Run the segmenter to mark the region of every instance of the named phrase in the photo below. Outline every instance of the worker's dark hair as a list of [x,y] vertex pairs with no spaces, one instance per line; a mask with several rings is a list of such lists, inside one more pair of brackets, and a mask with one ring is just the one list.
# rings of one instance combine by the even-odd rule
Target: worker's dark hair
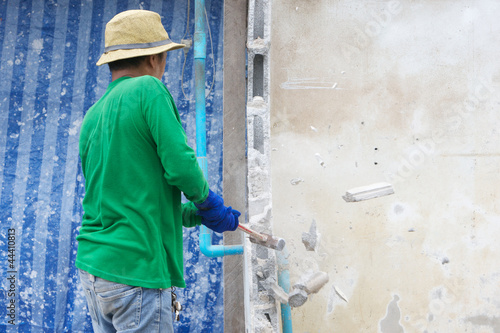
[[146,59],[147,56],[141,56],[137,57],[129,58],[117,60],[109,63],[108,64],[110,71],[121,70],[121,69],[132,68],[136,68],[140,66],[142,62]]
[[[118,60],[108,63],[108,64],[110,71],[120,70],[130,68],[135,68],[139,67],[142,63],[149,56],[137,56],[139,57],[127,58]],[[156,54],[159,56],[163,56],[163,52]]]

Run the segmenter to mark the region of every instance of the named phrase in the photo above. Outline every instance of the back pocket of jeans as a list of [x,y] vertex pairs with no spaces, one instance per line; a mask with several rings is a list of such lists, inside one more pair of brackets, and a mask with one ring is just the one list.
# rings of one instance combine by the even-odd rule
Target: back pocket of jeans
[[132,329],[137,327],[140,323],[142,299],[142,287],[123,286],[125,287],[100,293],[96,293],[98,305],[104,316],[111,320],[115,328],[118,330]]

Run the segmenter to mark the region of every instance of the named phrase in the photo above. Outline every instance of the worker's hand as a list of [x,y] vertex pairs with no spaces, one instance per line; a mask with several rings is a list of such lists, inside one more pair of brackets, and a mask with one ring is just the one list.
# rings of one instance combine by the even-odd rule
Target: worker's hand
[[209,190],[209,194],[208,196],[203,203],[198,204],[194,203],[196,207],[200,210],[218,209],[222,208],[224,203],[223,198],[216,194],[211,190]]
[[196,214],[202,217],[202,224],[214,231],[221,233],[225,231],[234,231],[238,227],[239,223],[238,219],[241,214],[239,211],[235,210],[230,207],[226,207],[222,205],[222,207],[213,208],[208,210],[199,210]]

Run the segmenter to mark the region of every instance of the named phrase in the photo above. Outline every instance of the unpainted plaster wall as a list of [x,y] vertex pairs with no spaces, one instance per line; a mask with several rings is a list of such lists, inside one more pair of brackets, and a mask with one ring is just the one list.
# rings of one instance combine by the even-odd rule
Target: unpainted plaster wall
[[[500,61],[500,2],[491,0],[461,1],[415,1],[273,0],[271,48],[271,122],[273,217],[274,233],[287,240],[292,285],[308,274],[323,270],[329,274],[329,282],[303,305],[292,310],[293,332],[500,332],[500,243],[497,238],[500,233],[500,134]],[[392,183],[396,194],[355,203],[347,203],[341,198],[348,189],[382,181]],[[307,251],[301,240],[303,232],[308,232],[315,220],[319,244],[314,251]]]

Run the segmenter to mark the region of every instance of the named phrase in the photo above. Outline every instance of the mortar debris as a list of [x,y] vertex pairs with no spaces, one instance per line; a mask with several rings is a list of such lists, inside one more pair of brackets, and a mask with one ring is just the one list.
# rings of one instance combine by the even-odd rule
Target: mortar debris
[[318,244],[319,235],[317,231],[316,222],[314,218],[310,227],[309,232],[303,232],[302,235],[302,241],[307,251],[315,251]]
[[329,280],[329,275],[325,272],[319,271],[310,276],[302,276],[300,279],[301,282],[296,283],[293,287],[291,292],[289,295],[289,305],[292,307],[298,307],[303,305],[308,299],[309,295],[317,293]]
[[304,289],[308,294],[312,294],[316,293],[329,281],[329,277],[327,273],[325,272],[319,271],[315,273],[306,281],[306,282],[301,289]]
[[308,297],[307,293],[303,290],[299,289],[295,289],[290,293],[289,298],[289,305],[292,307],[299,307],[301,306],[307,301]]
[[291,185],[297,185],[302,182],[303,182],[305,181],[301,178],[295,178],[291,180],[290,181]]
[[338,288],[335,285],[333,286],[335,291],[337,295],[341,298],[347,303],[348,303],[348,300],[345,294]]
[[315,156],[319,164],[324,168],[326,168],[326,164],[319,153],[316,153]]
[[377,183],[365,186],[355,188],[348,190],[343,198],[347,202],[356,202],[375,198],[388,195],[394,194],[394,190],[391,184],[382,182],[381,183]]
[[281,303],[286,304],[289,302],[289,295],[275,282],[269,284],[269,288],[268,290],[273,297]]

